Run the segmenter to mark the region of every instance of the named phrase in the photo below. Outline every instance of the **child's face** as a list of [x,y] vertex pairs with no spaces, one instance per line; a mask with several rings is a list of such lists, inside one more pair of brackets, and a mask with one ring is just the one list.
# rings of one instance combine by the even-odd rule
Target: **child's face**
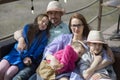
[[78,48],[76,48],[74,49],[80,58],[82,55],[85,51],[85,50],[82,46]]
[[44,30],[47,29],[48,24],[49,22],[48,18],[45,16],[41,19],[40,20],[38,16],[38,22],[39,28],[40,30]]
[[103,44],[99,43],[92,43],[90,42],[89,44],[90,52],[95,54],[96,55],[100,54],[101,51],[103,47]]

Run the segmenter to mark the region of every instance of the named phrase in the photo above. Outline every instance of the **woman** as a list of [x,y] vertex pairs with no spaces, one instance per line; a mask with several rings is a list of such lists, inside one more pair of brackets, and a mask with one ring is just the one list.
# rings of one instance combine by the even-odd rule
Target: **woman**
[[[42,54],[46,45],[47,45],[49,34],[49,29],[51,28],[47,26],[50,26],[48,16],[45,14],[41,14],[39,15],[35,18],[34,23],[25,25],[23,29],[23,34],[22,32],[23,38],[19,39],[19,40],[15,45],[13,49],[11,50],[9,54],[4,57],[3,58],[0,63],[0,80],[11,80],[18,71],[22,70],[25,66],[29,66],[33,64],[37,64],[41,61],[40,57],[42,57]],[[22,45],[24,44],[24,47],[22,46],[22,49],[21,46]]]

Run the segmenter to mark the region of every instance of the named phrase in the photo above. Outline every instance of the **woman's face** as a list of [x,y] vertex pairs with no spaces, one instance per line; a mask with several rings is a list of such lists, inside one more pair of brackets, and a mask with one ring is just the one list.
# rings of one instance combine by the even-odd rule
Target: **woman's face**
[[96,55],[99,55],[102,50],[103,46],[103,44],[99,43],[92,43],[90,42],[89,44],[90,52]]
[[82,36],[84,27],[82,21],[76,18],[73,18],[71,21],[71,28],[72,32],[74,35],[75,36]]
[[45,15],[41,20],[38,16],[38,20],[39,30],[43,30],[47,29],[47,28],[49,21],[47,17]]

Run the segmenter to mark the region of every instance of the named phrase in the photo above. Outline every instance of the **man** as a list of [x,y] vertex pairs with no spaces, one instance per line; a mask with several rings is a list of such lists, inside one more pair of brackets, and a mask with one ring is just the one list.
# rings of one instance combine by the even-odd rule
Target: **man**
[[[52,23],[50,31],[50,35],[48,43],[49,43],[56,37],[61,34],[71,33],[70,32],[68,26],[68,25],[62,22],[61,19],[65,12],[65,11],[62,7],[60,3],[57,1],[52,1],[48,3],[47,10],[46,12],[49,18],[49,19],[51,22]],[[13,79],[14,80],[27,80],[34,72],[35,74],[35,71],[38,65],[34,64],[31,66],[27,67],[18,73]],[[14,34],[14,38],[18,41],[20,41],[23,43],[17,47],[19,48],[18,49],[22,50],[23,49],[27,46],[26,45],[24,40],[22,36],[22,30],[18,30],[20,31],[16,31]]]

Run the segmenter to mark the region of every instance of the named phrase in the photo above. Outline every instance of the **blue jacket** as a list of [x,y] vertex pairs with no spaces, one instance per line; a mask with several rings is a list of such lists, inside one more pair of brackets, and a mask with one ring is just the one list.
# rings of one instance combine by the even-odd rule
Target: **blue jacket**
[[[26,57],[30,57],[31,58],[33,62],[39,63],[40,62],[42,58],[39,57],[43,55],[43,53],[44,49],[47,44],[48,40],[48,39],[47,35],[46,30],[44,30],[40,33],[35,34],[35,36],[29,48],[25,50],[22,51],[18,50],[17,49],[18,42],[15,44],[14,49],[13,47],[9,54],[4,57],[4,59],[8,60],[8,62],[12,65],[17,65],[19,69],[20,70],[24,68],[25,66],[23,62],[23,59]],[[28,40],[27,33],[29,29],[29,25],[25,25],[23,31],[23,36],[27,45],[28,45]],[[43,34],[41,36],[38,34]]]

